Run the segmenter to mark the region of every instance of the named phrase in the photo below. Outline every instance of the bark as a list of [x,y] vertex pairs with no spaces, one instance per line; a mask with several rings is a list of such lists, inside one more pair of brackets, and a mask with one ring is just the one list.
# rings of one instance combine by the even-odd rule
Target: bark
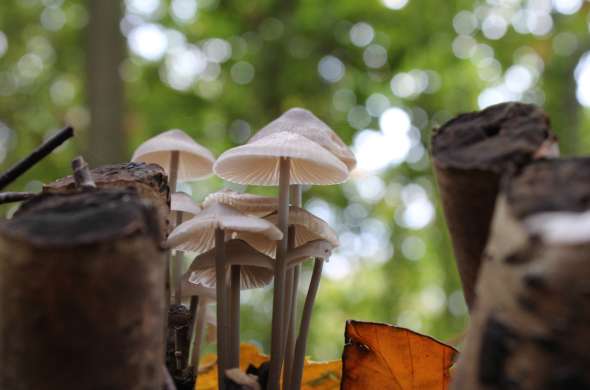
[[487,240],[500,180],[502,174],[518,168],[538,157],[557,155],[556,139],[551,132],[547,116],[539,109],[534,106],[520,103],[505,103],[490,107],[480,112],[463,114],[448,122],[434,132],[432,140],[432,151],[434,167],[445,215],[453,246],[466,300],[471,310],[475,302],[474,288],[480,266],[481,256]]
[[453,376],[453,389],[572,389],[590,388],[590,355],[587,348],[590,342],[590,308],[588,304],[590,269],[588,254],[590,250],[590,230],[584,224],[566,223],[557,233],[552,222],[566,215],[569,221],[589,219],[590,201],[590,159],[538,160],[506,180],[499,197],[493,221],[490,240],[486,248],[486,257],[477,286],[478,300],[467,336]]
[[149,389],[160,390],[163,382],[164,272],[164,253],[160,245],[160,234],[156,209],[143,201],[131,190],[104,189],[93,191],[59,194],[45,193],[23,204],[13,219],[0,224],[0,354],[3,362],[0,366],[0,388],[13,390],[44,389],[52,390],[75,389]]

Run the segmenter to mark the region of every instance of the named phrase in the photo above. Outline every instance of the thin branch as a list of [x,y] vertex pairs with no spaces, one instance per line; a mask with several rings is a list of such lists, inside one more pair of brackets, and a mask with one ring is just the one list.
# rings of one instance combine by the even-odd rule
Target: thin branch
[[46,141],[25,158],[16,164],[3,174],[0,177],[0,190],[2,190],[41,160],[48,155],[59,146],[74,135],[74,131],[72,127],[67,127]]
[[27,192],[3,192],[5,193],[0,193],[0,204],[19,202],[33,198],[36,194],[35,193]]

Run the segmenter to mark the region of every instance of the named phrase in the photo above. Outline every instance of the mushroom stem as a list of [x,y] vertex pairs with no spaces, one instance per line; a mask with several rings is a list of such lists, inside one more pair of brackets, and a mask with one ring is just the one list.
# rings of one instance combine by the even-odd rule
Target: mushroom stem
[[278,390],[283,360],[283,347],[284,343],[283,338],[284,333],[283,310],[285,302],[285,274],[286,266],[285,262],[286,258],[288,239],[289,190],[290,174],[290,167],[291,163],[289,158],[280,158],[279,192],[278,227],[283,234],[283,239],[279,241],[277,246],[275,272],[272,319],[271,347],[270,366],[267,390]]
[[228,341],[227,337],[229,333],[227,317],[228,312],[227,307],[228,300],[227,293],[225,254],[225,235],[223,229],[217,228],[215,232],[216,282],[217,308],[217,343],[218,389],[221,390],[226,390],[226,382],[224,374],[228,365],[227,356],[227,347]]
[[199,370],[200,354],[201,346],[203,341],[204,333],[206,322],[208,300],[205,296],[199,298],[196,307],[196,313],[192,313],[196,316],[196,321],[194,326],[193,337],[193,345],[189,363],[190,366],[194,367],[195,384],[197,383]]
[[[292,324],[294,320],[294,293],[295,287],[294,281],[296,265],[295,267],[289,267],[286,273],[286,286],[284,314],[284,323],[283,328],[286,333],[284,343],[284,378],[289,378],[291,371],[292,360],[294,349],[294,328]],[[295,246],[295,227],[291,224],[288,229],[288,251],[291,251]],[[287,381],[283,380],[283,389],[286,389]]]
[[[172,276],[171,274],[172,280],[171,282],[173,287],[174,293],[174,304],[181,304],[181,293],[180,289],[181,269],[181,264],[183,257],[182,251],[177,250],[172,258]],[[183,212],[177,212],[176,218],[176,222],[175,226],[179,226],[183,220]]]
[[170,192],[172,193],[176,192],[178,174],[179,160],[179,151],[172,151],[171,153],[169,171],[169,184]]
[[[290,280],[290,288],[288,288],[287,303],[288,307],[286,324],[287,332],[285,356],[285,378],[291,378],[292,369],[295,345],[296,329],[297,297],[298,288],[301,265],[299,264],[291,268],[287,271],[288,284]],[[295,184],[290,186],[290,202],[292,206],[301,207],[302,203],[301,185]],[[289,250],[293,249],[295,245],[294,229],[290,227],[289,232]],[[283,387],[284,389],[289,381],[285,381]]]
[[321,258],[316,258],[315,260],[313,272],[303,310],[301,324],[296,344],[292,374],[289,380],[291,384],[288,388],[297,390],[301,388],[301,383],[307,342],[313,307],[319,287],[324,260]]
[[230,306],[231,314],[230,312],[231,331],[230,340],[231,344],[230,351],[230,363],[228,368],[239,368],[240,350],[240,281],[241,269],[240,265],[232,265],[230,273]]

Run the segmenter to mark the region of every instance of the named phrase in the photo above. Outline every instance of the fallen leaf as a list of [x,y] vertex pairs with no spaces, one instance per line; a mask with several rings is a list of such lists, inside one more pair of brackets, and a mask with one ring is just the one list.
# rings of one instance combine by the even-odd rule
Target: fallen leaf
[[455,349],[432,338],[406,329],[384,324],[371,323],[355,321],[347,321],[345,333],[346,343],[343,354],[343,390],[366,390],[370,389],[391,390],[444,390],[448,388],[450,378],[449,371],[456,353]]
[[[341,361],[317,362],[306,360],[304,367],[301,390],[336,390],[340,388],[342,365]],[[201,368],[195,388],[197,390],[213,390],[217,389],[217,367],[215,363],[216,357],[213,353],[203,357],[200,364]],[[269,360],[268,356],[261,353],[257,346],[243,342],[240,347],[240,368],[244,373],[250,364],[257,367]]]

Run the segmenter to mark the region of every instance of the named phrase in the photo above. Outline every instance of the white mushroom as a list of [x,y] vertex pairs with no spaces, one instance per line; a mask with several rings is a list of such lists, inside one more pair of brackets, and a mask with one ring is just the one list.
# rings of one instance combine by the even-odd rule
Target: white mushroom
[[[185,220],[192,217],[200,212],[201,208],[197,205],[189,195],[183,192],[176,192],[171,195],[171,208],[170,219],[173,227],[180,225]],[[181,304],[180,287],[181,261],[183,256],[182,251],[177,250],[172,259],[172,263],[170,273],[172,276],[170,282],[174,292],[174,304]]]
[[169,176],[169,184],[172,193],[176,191],[176,181],[189,181],[201,179],[209,176],[212,172],[212,166],[215,160],[214,156],[210,151],[193,140],[191,137],[181,130],[177,129],[173,129],[162,133],[146,141],[137,148],[133,154],[132,161],[137,162],[154,163],[159,165],[164,168]]
[[293,132],[281,131],[270,134],[250,143],[229,150],[222,154],[214,165],[214,172],[224,179],[241,184],[268,185],[279,186],[278,226],[283,234],[283,239],[277,250],[273,302],[273,313],[271,343],[271,361],[269,377],[269,389],[278,389],[280,374],[283,362],[284,343],[286,332],[284,319],[286,268],[285,259],[288,245],[287,236],[289,197],[289,184],[337,184],[346,180],[349,172],[345,164],[325,148],[303,136]]
[[265,216],[277,210],[278,208],[278,202],[276,197],[263,196],[246,193],[239,193],[229,189],[225,189],[208,195],[203,202],[203,206],[206,206],[212,203],[221,203],[232,207],[246,214],[258,216]]
[[350,149],[333,130],[310,111],[302,108],[292,108],[285,112],[278,118],[257,132],[248,142],[251,143],[271,134],[284,131],[296,133],[310,139],[328,150],[344,163],[350,172],[356,167],[356,158]]
[[[241,273],[240,266],[227,264],[225,239],[235,233],[246,232],[260,234],[271,240],[282,240],[282,233],[277,227],[268,221],[257,217],[243,214],[231,207],[218,203],[211,203],[193,218],[176,227],[168,239],[168,246],[183,250],[196,252],[202,254],[214,248],[216,287],[218,328],[217,326],[218,372],[222,372],[236,363],[235,349],[231,350],[232,329],[233,323],[228,320],[228,289],[232,289],[231,297],[239,299],[240,277]],[[231,266],[231,283],[228,287],[226,267]],[[221,374],[218,383],[220,389],[225,389],[225,380]]]

